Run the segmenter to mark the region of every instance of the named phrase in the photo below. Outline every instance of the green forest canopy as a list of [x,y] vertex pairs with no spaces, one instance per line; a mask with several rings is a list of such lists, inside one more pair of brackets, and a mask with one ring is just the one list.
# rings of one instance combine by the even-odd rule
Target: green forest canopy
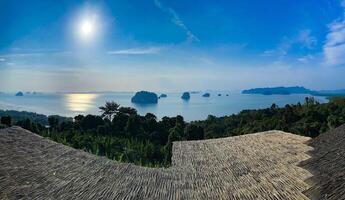
[[[73,121],[66,118],[51,116],[45,118],[40,115],[24,112],[22,118],[19,111],[0,111],[1,123],[17,125],[60,143],[101,156],[105,156],[111,159],[152,167],[165,167],[170,165],[172,145],[173,141],[190,140],[196,140],[234,136],[276,129],[304,136],[315,137],[322,133],[345,123],[345,98],[334,97],[327,103],[321,104],[308,96],[303,104],[299,103],[279,107],[274,103],[270,108],[254,110],[244,110],[237,114],[221,117],[217,117],[210,115],[207,119],[188,123],[184,121],[183,116],[165,117],[158,121],[155,115],[148,113],[144,116],[140,116],[134,108],[122,107],[114,102],[107,102],[105,106],[100,107],[102,115],[77,115]],[[10,123],[7,115],[16,119]],[[48,122],[50,127],[46,128],[44,122]]]

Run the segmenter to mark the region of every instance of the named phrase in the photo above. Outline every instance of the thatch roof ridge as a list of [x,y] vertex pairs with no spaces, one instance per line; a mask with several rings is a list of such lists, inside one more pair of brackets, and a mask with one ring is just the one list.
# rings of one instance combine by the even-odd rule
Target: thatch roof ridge
[[[271,130],[267,131],[254,133],[252,133],[241,135],[235,136],[225,137],[210,139],[195,140],[181,141],[176,141],[172,143],[190,143],[207,142],[213,142],[221,140],[225,140],[229,139],[232,140],[237,138],[252,137],[257,135],[261,135],[266,134],[266,135],[273,134],[280,134],[296,136],[296,134],[291,133],[282,131],[280,130]],[[310,137],[299,135],[297,136],[303,138],[306,138],[308,141],[310,138]]]
[[303,181],[311,177],[309,172],[297,166],[298,163],[309,158],[306,152],[312,150],[306,143],[311,139],[309,138],[278,131],[272,131],[227,138],[201,141],[193,141],[175,142],[173,146],[173,166],[169,168],[147,168],[127,163],[123,163],[92,155],[82,151],[74,149],[41,137],[18,127],[0,130],[0,199],[124,199],[278,199],[308,199],[302,192],[311,187]]

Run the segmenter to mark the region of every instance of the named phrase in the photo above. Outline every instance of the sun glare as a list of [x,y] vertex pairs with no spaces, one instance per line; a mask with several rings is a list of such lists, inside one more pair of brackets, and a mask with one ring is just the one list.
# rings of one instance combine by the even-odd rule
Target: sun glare
[[80,31],[83,36],[89,36],[94,31],[94,27],[93,23],[89,22],[91,21],[86,20],[82,22],[80,26]]
[[97,19],[95,15],[91,16],[92,17],[87,16],[82,18],[77,25],[77,28],[78,34],[81,40],[85,41],[89,41],[93,39],[96,36],[97,32]]
[[81,39],[86,40],[90,40],[94,35],[96,30],[95,29],[95,22],[93,20],[87,19],[85,19],[81,21],[79,25],[79,32]]

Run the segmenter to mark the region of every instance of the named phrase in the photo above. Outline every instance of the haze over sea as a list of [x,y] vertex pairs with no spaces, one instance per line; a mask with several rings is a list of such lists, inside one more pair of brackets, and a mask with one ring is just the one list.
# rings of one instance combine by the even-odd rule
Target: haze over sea
[[[182,115],[186,121],[201,120],[206,119],[208,115],[222,116],[234,114],[246,109],[256,109],[269,107],[274,103],[281,107],[287,104],[294,104],[299,102],[303,103],[306,97],[312,95],[302,94],[278,95],[252,95],[229,92],[210,92],[211,96],[208,98],[202,97],[203,93],[191,94],[190,101],[185,101],[181,99],[181,93],[166,93],[169,97],[159,99],[158,104],[140,105],[131,103],[131,98],[135,92],[105,92],[103,93],[47,93],[29,94],[19,97],[14,95],[14,93],[0,93],[0,109],[7,110],[12,110],[29,111],[49,115],[57,115],[73,117],[79,114],[100,114],[98,107],[104,105],[106,101],[114,101],[122,106],[133,107],[142,115],[149,113],[153,113],[159,118],[166,116],[172,117],[178,115]],[[319,103],[327,102],[326,97],[314,97]],[[220,96],[217,94],[223,94]]]

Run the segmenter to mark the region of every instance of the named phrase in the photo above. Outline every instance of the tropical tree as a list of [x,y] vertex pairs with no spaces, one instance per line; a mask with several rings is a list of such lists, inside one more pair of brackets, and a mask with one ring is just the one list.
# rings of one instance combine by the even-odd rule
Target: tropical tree
[[119,108],[120,105],[116,103],[113,101],[109,102],[106,102],[105,106],[102,106],[98,108],[101,110],[102,114],[101,113],[102,118],[107,118],[111,121],[114,115],[118,112]]
[[124,114],[128,116],[133,115],[137,115],[137,113],[136,109],[129,107],[121,107],[118,109],[118,113]]
[[0,123],[3,124],[8,125],[6,126],[11,126],[11,117],[9,116],[5,116],[1,117],[1,122]]
[[204,139],[204,129],[200,126],[193,124],[188,124],[185,128],[184,133],[185,131],[186,139],[189,140],[200,140]]
[[49,116],[48,119],[49,126],[53,129],[57,128],[59,124],[59,119],[55,116]]

